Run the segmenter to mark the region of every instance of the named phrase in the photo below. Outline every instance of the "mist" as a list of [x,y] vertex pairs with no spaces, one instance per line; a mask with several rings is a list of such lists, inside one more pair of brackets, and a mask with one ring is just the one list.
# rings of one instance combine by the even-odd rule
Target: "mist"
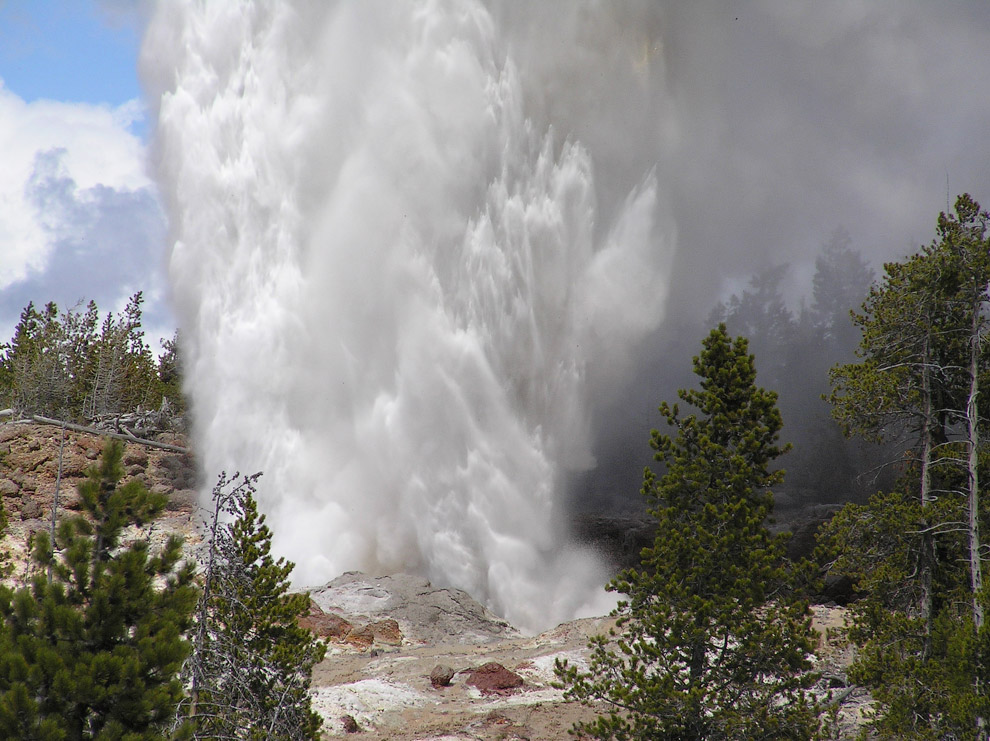
[[414,3],[160,3],[147,25],[141,70],[156,123],[154,158],[172,229],[169,268],[175,305],[184,334],[196,443],[204,472],[265,470],[260,496],[280,553],[297,562],[296,581],[316,584],[349,569],[415,572],[467,590],[515,623],[533,629],[604,608],[604,569],[595,555],[568,541],[569,510],[633,507],[656,406],[683,383],[713,310],[746,290],[752,277],[781,265],[780,296],[795,317],[811,298],[816,258],[839,226],[873,269],[928,242],[949,190],[987,198],[987,146],[981,138],[990,106],[974,87],[990,73],[990,9],[978,1],[943,7],[850,1],[798,12],[791,3],[491,3],[452,1]]

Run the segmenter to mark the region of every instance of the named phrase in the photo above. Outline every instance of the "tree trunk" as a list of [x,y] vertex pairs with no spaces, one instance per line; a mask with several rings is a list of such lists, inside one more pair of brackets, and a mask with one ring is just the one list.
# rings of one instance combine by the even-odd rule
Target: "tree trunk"
[[933,590],[932,577],[935,561],[935,541],[929,518],[933,498],[931,488],[932,424],[933,409],[930,365],[931,361],[930,331],[926,334],[922,359],[922,402],[923,406],[921,440],[922,447],[920,466],[920,497],[924,522],[919,563],[921,590],[921,603],[919,607],[924,626],[922,660],[927,659],[930,652],[930,642],[933,618]]
[[[979,413],[977,404],[979,393],[979,366],[982,319],[981,315],[982,301],[977,299],[971,309],[969,373],[969,389],[966,412],[968,447],[967,475],[968,481],[968,514],[969,566],[972,596],[972,608],[974,629],[978,635],[984,625],[984,615],[982,603],[982,589],[983,583],[981,557],[981,541],[979,528],[980,510],[978,461],[979,447]],[[978,741],[986,740],[986,719],[979,714],[976,720]],[[974,680],[976,697],[980,697],[982,680],[978,671]]]
[[967,402],[967,429],[969,446],[968,469],[968,507],[969,521],[968,525],[970,570],[974,626],[978,631],[983,625],[984,619],[983,609],[980,598],[980,592],[983,584],[981,558],[981,541],[979,529],[979,479],[978,475],[979,425],[977,400],[979,393],[980,306],[976,305],[973,312],[970,342],[970,387]]

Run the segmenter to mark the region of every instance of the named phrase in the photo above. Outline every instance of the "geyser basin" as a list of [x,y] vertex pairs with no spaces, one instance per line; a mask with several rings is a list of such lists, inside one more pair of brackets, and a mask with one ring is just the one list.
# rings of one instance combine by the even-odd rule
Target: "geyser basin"
[[174,235],[169,269],[183,329],[198,448],[208,478],[220,470],[265,471],[259,492],[280,552],[297,563],[296,581],[317,584],[350,569],[413,572],[464,589],[521,627],[534,629],[602,607],[604,577],[592,556],[566,543],[561,508],[565,474],[591,465],[589,398],[623,378],[629,349],[660,322],[674,232],[659,174],[665,99],[655,4],[570,3],[566,4],[451,2],[301,2],[207,3],[161,2],[146,34],[144,74],[158,108],[157,163]]

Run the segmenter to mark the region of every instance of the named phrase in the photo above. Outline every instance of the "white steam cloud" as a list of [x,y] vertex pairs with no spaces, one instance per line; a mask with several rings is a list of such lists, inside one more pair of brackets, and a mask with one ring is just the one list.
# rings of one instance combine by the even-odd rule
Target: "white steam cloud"
[[210,3],[163,1],[149,25],[142,56],[144,76],[158,104],[157,162],[174,232],[169,271],[187,344],[189,386],[204,471],[263,469],[261,496],[281,553],[297,563],[296,581],[313,584],[355,567],[371,572],[412,571],[467,590],[516,623],[534,629],[602,606],[602,573],[591,555],[567,545],[561,499],[566,475],[591,465],[589,401],[628,374],[630,349],[661,322],[674,240],[661,159],[669,123],[655,3],[484,4],[475,0],[407,2],[302,2]]

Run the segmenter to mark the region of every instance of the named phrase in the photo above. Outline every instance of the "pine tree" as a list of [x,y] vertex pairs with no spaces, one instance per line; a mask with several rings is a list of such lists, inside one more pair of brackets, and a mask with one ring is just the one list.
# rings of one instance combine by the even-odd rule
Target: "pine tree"
[[781,421],[774,394],[756,386],[754,362],[744,338],[731,339],[722,324],[704,340],[702,353],[693,360],[701,389],[679,391],[679,398],[697,409],[698,415],[682,416],[677,405],[661,404],[660,411],[676,437],[653,430],[650,442],[666,471],[661,477],[646,469],[643,490],[659,531],[653,546],[643,551],[641,568],[625,571],[606,587],[627,596],[616,609],[618,633],[592,638],[589,672],[558,662],[557,671],[570,697],[586,702],[603,701],[612,709],[591,723],[578,723],[574,732],[600,739],[811,739],[819,728],[818,709],[805,693],[814,679],[807,671],[814,641],[806,604],[788,590],[792,575],[784,565],[785,536],[773,536],[764,525],[774,502],[769,487],[781,481],[783,472],[770,470],[773,461],[787,449],[777,444]]
[[181,385],[174,341],[165,345],[162,358],[156,363],[141,331],[143,295],[139,292],[131,297],[123,311],[116,315],[108,312],[101,325],[97,305],[90,301],[83,310],[71,309],[60,314],[56,304],[50,303],[39,313],[31,302],[23,311],[11,341],[0,346],[0,404],[9,405],[25,413],[82,421],[102,415],[128,413],[140,408],[147,410],[159,408],[165,396],[172,396],[172,402],[179,401]]
[[833,572],[851,575],[866,597],[854,606],[851,636],[861,649],[849,675],[872,690],[879,706],[872,727],[883,738],[985,737],[990,698],[985,678],[990,657],[990,630],[983,619],[988,596],[982,569],[986,554],[980,535],[987,508],[981,501],[981,480],[985,480],[987,398],[979,390],[988,370],[984,345],[990,296],[990,241],[985,234],[990,217],[968,194],[956,200],[955,214],[940,214],[935,241],[904,261],[885,265],[885,273],[853,320],[862,331],[858,362],[832,370],[834,414],[850,432],[881,440],[903,436],[908,442],[905,473],[896,491],[878,494],[866,506],[848,506],[822,530],[821,556]]
[[193,654],[187,666],[192,696],[185,711],[196,723],[195,739],[284,739],[294,741],[319,738],[323,719],[311,709],[308,691],[313,667],[323,658],[326,647],[296,621],[309,610],[309,595],[289,592],[289,577],[295,565],[281,558],[274,560],[270,553],[272,535],[256,505],[254,484],[259,475],[228,478],[222,473],[213,491],[214,508],[207,541],[203,593],[197,609]]
[[124,529],[134,525],[140,530],[164,508],[165,496],[151,493],[136,479],[121,486],[123,445],[112,440],[105,445],[100,465],[92,467],[78,490],[86,517],[78,515],[63,521],[56,536],[56,554],[46,532],[37,534],[32,557],[37,568],[29,585],[16,590],[0,589],[0,738],[59,740],[94,739],[164,740],[183,690],[177,675],[190,648],[182,634],[189,628],[197,594],[191,564],[180,565],[181,539],[172,536],[159,552],[153,552],[147,538],[123,546]]

